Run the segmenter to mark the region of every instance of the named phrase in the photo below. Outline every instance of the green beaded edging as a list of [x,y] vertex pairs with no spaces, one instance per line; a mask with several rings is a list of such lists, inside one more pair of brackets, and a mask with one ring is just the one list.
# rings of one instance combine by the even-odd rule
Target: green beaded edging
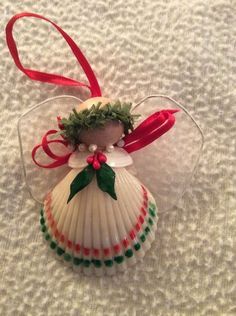
[[[76,266],[83,265],[84,267],[88,267],[92,264],[97,268],[102,267],[103,263],[107,267],[112,267],[114,263],[120,264],[124,261],[125,257],[130,258],[132,257],[134,253],[132,249],[130,248],[125,251],[124,255],[120,255],[116,256],[112,259],[108,259],[103,261],[98,259],[93,259],[91,260],[75,257],[68,253],[66,253],[64,249],[58,246],[58,244],[52,238],[48,232],[44,217],[44,212],[43,207],[40,211],[40,217],[41,231],[43,232],[45,240],[49,241],[50,248],[56,252],[58,256],[62,257],[67,262],[72,262]],[[154,223],[152,218],[156,217],[156,204],[149,202],[149,212],[150,216],[147,220],[148,224],[144,229],[143,233],[139,237],[141,243],[144,243],[146,241],[146,237],[150,232],[151,230],[149,226],[153,226]],[[133,245],[135,251],[141,250],[141,245],[139,242]]]

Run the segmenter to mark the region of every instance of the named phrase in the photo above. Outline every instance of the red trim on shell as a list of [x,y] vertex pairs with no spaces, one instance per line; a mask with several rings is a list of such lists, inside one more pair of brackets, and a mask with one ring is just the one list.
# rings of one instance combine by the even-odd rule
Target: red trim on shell
[[[147,213],[146,209],[148,205],[148,196],[147,191],[144,186],[141,186],[142,188],[143,193],[144,197],[143,205],[141,208],[141,214],[137,217],[137,222],[134,227],[130,232],[127,239],[127,237],[126,237],[118,244],[115,245],[111,248],[107,248],[101,249],[103,252],[105,256],[109,256],[112,249],[117,253],[121,252],[122,245],[126,249],[130,243],[128,239],[129,237],[133,240],[137,239],[136,238],[136,234],[135,230],[138,232],[141,228]],[[56,223],[54,219],[53,218],[51,210],[51,205],[48,203],[51,203],[51,194],[49,194],[44,203],[48,222],[50,227],[56,226]],[[60,240],[60,242],[64,243],[66,239],[64,235],[59,232],[57,226],[53,230],[53,234],[57,240]],[[94,256],[99,257],[99,249],[91,249],[84,247],[82,248],[84,255],[89,256],[91,250],[93,252]],[[73,248],[77,252],[81,251],[81,246],[80,244],[76,244],[69,240],[68,239],[67,244],[68,248]],[[45,205],[48,204],[50,205]]]
[[48,192],[45,197],[44,201],[47,201],[51,196],[51,192]]
[[140,215],[139,218],[140,223],[143,224],[144,223],[144,219],[142,215]]
[[136,235],[135,231],[133,230],[131,230],[129,234],[130,237],[133,241]]
[[138,222],[135,226],[136,231],[139,232],[141,228],[141,226]]
[[90,252],[90,249],[85,247],[83,247],[83,253],[85,256],[89,256]]
[[99,257],[99,249],[93,249],[93,252],[94,256]]
[[126,249],[128,247],[129,243],[129,242],[127,238],[124,238],[122,242],[123,245]]
[[145,194],[146,193],[147,195],[147,190],[146,189],[142,184],[141,186],[144,193]]
[[71,249],[73,245],[72,242],[73,241],[67,240],[67,244],[68,248],[70,248]]
[[119,253],[121,250],[121,246],[119,244],[115,244],[117,245],[113,246],[114,251],[117,253]]
[[145,216],[147,215],[147,212],[143,206],[141,209],[142,214]]
[[110,253],[110,249],[108,248],[104,248],[103,251],[105,256],[108,256]]
[[45,201],[45,204],[47,208],[51,203],[51,199],[49,199]]
[[82,247],[78,244],[76,244],[75,243],[74,248],[76,252],[80,252],[81,248]]
[[46,206],[46,213],[51,213],[51,207],[50,206]]

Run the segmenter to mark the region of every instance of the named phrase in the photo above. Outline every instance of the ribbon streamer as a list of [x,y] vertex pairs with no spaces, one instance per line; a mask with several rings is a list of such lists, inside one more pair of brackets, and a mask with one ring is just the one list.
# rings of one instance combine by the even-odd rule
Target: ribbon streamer
[[[95,75],[89,63],[77,45],[69,35],[53,22],[46,18],[40,15],[32,13],[23,12],[12,17],[9,21],[6,27],[6,39],[9,50],[17,67],[31,79],[33,80],[50,83],[58,85],[71,86],[85,87],[89,89],[91,93],[91,97],[101,96],[101,90]],[[24,17],[32,17],[44,20],[48,22],[54,26],[67,42],[86,75],[90,84],[90,85],[59,75],[42,72],[26,68],[21,63],[15,41],[13,37],[13,28],[15,21]]]
[[180,110],[172,109],[174,110],[164,110],[156,112],[150,116],[139,125],[134,131],[127,135],[123,139],[125,143],[123,148],[129,153],[136,151],[148,145],[160,137],[165,133],[172,128],[175,123],[175,118],[173,114]]
[[[40,144],[35,146],[32,151],[32,158],[35,164],[39,166],[39,167],[51,169],[51,168],[55,168],[63,165],[67,163],[69,158],[72,153],[72,152],[69,153],[65,155],[60,156],[53,153],[49,146],[49,144],[55,143],[64,145],[67,148],[69,144],[68,143],[67,141],[61,139],[49,140],[48,141],[48,136],[57,134],[59,132],[56,130],[48,130],[44,136],[43,135],[42,141]],[[54,160],[54,162],[47,164],[43,164],[39,163],[36,159],[36,156],[37,152],[41,147],[46,155],[50,158]]]

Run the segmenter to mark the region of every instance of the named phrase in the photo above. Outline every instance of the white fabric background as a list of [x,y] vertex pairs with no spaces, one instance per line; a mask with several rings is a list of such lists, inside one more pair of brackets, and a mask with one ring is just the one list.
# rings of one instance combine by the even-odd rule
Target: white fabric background
[[[236,286],[235,282],[236,262],[235,249],[236,245],[235,160],[236,110],[235,99],[236,59],[235,55],[236,41],[236,1],[224,0],[151,0],[107,0],[21,1],[5,0],[0,3],[1,20],[0,53],[0,103],[1,107],[0,124],[1,149],[0,160],[1,167],[0,188],[1,207],[0,218],[0,315],[7,315],[154,315],[236,315]],[[53,257],[51,252],[43,241],[38,226],[38,205],[29,197],[22,177],[16,128],[16,122],[21,113],[35,104],[49,97],[67,93],[84,98],[77,89],[58,87],[31,81],[16,68],[8,52],[5,42],[4,28],[11,15],[23,11],[35,12],[51,18],[70,34],[83,50],[91,63],[99,79],[104,95],[136,102],[150,93],[168,94],[184,104],[204,130],[206,142],[204,151],[197,174],[179,206],[167,213],[161,215],[156,240],[144,261],[128,271],[113,278],[90,278],[76,274]],[[18,22],[15,32],[24,64],[34,69],[49,70],[79,79],[84,77],[65,43],[49,25],[34,19],[27,19]]]

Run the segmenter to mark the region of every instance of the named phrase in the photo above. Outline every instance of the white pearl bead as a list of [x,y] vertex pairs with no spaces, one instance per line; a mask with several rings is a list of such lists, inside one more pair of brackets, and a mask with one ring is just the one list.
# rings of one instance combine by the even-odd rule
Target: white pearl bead
[[97,145],[95,144],[90,144],[88,149],[89,149],[90,152],[95,152],[97,149]]
[[106,151],[109,152],[109,153],[114,151],[114,146],[113,145],[110,145],[106,146]]
[[86,149],[86,145],[82,143],[80,145],[79,143],[78,149],[80,152],[84,152]]
[[126,142],[122,139],[117,142],[117,146],[121,148],[124,147],[125,143]]

